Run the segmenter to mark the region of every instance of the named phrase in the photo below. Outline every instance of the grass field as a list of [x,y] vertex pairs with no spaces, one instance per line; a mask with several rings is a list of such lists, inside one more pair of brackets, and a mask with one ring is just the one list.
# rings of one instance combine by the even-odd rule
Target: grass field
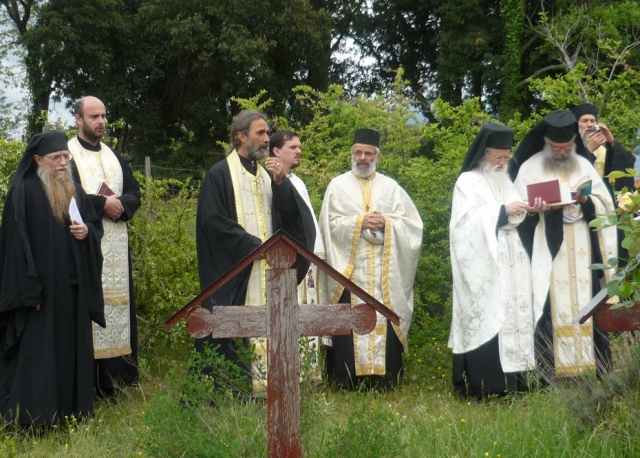
[[[425,351],[408,355],[406,379],[398,390],[386,393],[337,391],[317,382],[302,384],[302,436],[303,456],[311,457],[640,457],[640,422],[637,395],[639,385],[633,386],[633,378],[617,378],[620,390],[607,399],[598,400],[597,387],[612,383],[586,380],[576,385],[482,401],[466,401],[450,392],[449,367],[429,365],[430,352],[436,351],[443,362],[450,358],[446,350],[434,345]],[[98,401],[95,418],[59,426],[45,433],[25,431],[6,425],[0,445],[0,457],[133,457],[137,456],[188,457],[267,457],[266,402],[262,399],[241,401],[225,396],[217,398],[217,407],[209,407],[205,401],[194,407],[183,407],[178,400],[190,382],[185,380],[189,344],[185,343],[183,350],[161,359],[155,354],[156,366],[143,361],[143,379],[140,387],[124,389],[114,402]],[[629,372],[638,373],[637,351],[625,345],[623,354],[617,356],[618,375]]]

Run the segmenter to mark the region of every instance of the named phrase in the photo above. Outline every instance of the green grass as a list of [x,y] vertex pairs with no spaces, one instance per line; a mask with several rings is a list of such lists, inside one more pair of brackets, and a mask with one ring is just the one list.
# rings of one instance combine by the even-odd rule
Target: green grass
[[[451,393],[448,360],[450,356],[443,345],[435,342],[407,356],[407,375],[399,390],[384,393],[336,391],[322,384],[304,384],[302,391],[302,440],[303,456],[310,457],[582,457],[640,457],[640,419],[636,387],[615,396],[607,411],[588,428],[568,406],[566,389],[554,389],[479,402],[468,402]],[[0,457],[133,457],[137,456],[234,457],[267,457],[266,401],[260,399],[246,402],[223,396],[215,409],[205,403],[193,408],[183,408],[178,402],[184,386],[188,341],[182,351],[172,352],[170,358],[163,358],[163,368],[158,364],[143,364],[145,374],[141,387],[124,389],[116,402],[98,402],[95,417],[87,421],[60,426],[52,431],[39,435],[6,427],[0,443]],[[628,352],[626,366],[636,364],[637,352]],[[582,386],[571,390],[581,396]],[[585,393],[585,406],[592,402]]]

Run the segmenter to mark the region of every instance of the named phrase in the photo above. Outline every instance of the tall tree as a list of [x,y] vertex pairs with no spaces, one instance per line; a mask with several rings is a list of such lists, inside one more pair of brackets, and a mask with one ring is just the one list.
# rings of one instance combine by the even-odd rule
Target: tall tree
[[41,132],[46,121],[49,105],[49,98],[52,91],[51,86],[53,78],[43,67],[42,63],[44,55],[42,43],[31,42],[27,39],[33,15],[42,1],[34,0],[1,0],[0,2],[4,7],[4,11],[15,28],[17,43],[24,47],[23,61],[26,68],[26,78],[31,101],[30,112],[27,117],[27,134],[29,135]]

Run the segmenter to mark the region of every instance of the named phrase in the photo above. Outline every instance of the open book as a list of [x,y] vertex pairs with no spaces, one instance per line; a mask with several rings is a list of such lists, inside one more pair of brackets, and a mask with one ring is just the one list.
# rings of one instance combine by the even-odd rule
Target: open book
[[566,183],[560,183],[559,180],[552,180],[544,182],[535,183],[527,185],[527,189],[529,205],[533,206],[535,198],[540,197],[552,206],[560,206],[575,203],[577,197],[586,196],[590,195],[592,191],[592,181],[588,176],[584,176],[577,181],[573,187],[569,187]]
[[592,193],[592,180],[588,176],[584,176],[578,180],[571,191],[574,198],[578,197],[587,196]]

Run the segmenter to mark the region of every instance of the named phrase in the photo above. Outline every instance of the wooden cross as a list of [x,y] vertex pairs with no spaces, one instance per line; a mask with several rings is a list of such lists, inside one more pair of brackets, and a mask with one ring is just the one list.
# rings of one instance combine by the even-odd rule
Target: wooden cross
[[[299,458],[301,454],[299,386],[300,366],[298,344],[299,335],[349,335],[352,330],[360,334],[369,334],[376,326],[376,310],[395,324],[399,325],[399,317],[393,312],[296,241],[279,230],[268,240],[201,293],[165,323],[165,330],[187,315],[187,330],[193,337],[202,338],[211,335],[216,338],[268,337],[268,445],[270,458]],[[271,268],[266,271],[267,297],[266,307],[258,306],[214,306],[211,311],[197,306],[230,279],[262,255],[266,256],[267,262]],[[349,304],[326,304],[299,306],[297,296],[297,272],[291,268],[296,258],[296,253],[300,254],[365,302],[352,308]]]

